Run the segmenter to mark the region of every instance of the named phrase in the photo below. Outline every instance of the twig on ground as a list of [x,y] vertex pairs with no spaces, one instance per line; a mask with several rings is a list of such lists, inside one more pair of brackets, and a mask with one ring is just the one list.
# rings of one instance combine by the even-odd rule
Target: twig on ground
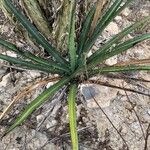
[[128,150],[128,144],[127,143],[121,134],[115,126],[108,116],[99,104],[95,98],[90,90],[89,91],[91,95],[91,96],[99,108],[106,117],[110,123],[116,131],[123,141],[126,146],[127,150]]
[[149,84],[150,80],[146,80],[141,78],[139,79],[131,77],[125,76],[126,75],[116,74],[118,75],[114,74],[109,74],[105,75],[106,77],[116,79],[124,79],[137,81],[142,82],[148,82]]
[[150,96],[150,94],[148,93],[144,93],[133,89],[127,88],[122,87],[111,84],[107,82],[104,82],[99,80],[95,81],[97,80],[91,80],[90,78],[90,80],[83,82],[85,83],[98,84],[100,85],[109,87],[114,88],[121,90],[124,90],[130,92],[141,94],[146,96]]
[[141,59],[139,60],[132,60],[124,62],[121,62],[114,65],[112,66],[121,66],[134,65],[141,64],[139,65],[144,64],[150,64],[150,59]]
[[145,140],[144,150],[148,150],[148,139],[150,135],[150,122],[148,126],[149,127],[147,127]]

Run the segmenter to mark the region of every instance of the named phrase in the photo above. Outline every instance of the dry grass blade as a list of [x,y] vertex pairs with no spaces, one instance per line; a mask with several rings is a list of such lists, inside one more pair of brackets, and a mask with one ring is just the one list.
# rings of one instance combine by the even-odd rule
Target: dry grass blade
[[141,82],[145,82],[149,83],[150,81],[150,80],[146,80],[142,78],[138,78],[140,79],[132,77],[123,75],[124,74],[115,74],[117,75],[113,74],[106,74],[108,75],[104,75],[108,78],[116,79],[120,79],[123,80],[121,79],[132,81],[130,80]]
[[91,36],[96,26],[97,22],[101,15],[102,11],[104,5],[106,4],[107,0],[98,0],[96,5],[96,9],[93,20],[91,26],[90,32],[90,36]]
[[150,124],[149,124],[147,129],[146,132],[145,143],[144,150],[148,150],[148,139],[150,135]]
[[112,66],[124,66],[131,65],[135,65],[140,64],[138,65],[145,64],[150,64],[150,59],[142,59],[138,60],[132,60],[124,62],[121,62],[114,65]]
[[2,120],[2,119],[11,109],[14,104],[19,100],[35,89],[40,86],[45,85],[50,82],[54,82],[59,80],[61,78],[55,77],[57,78],[52,78],[44,80],[37,81],[34,85],[30,85],[28,86],[15,97],[11,102],[4,110],[0,116],[0,120]]
[[89,80],[84,82],[85,83],[98,84],[100,85],[109,87],[114,88],[121,90],[124,90],[130,92],[136,93],[147,96],[150,96],[150,94],[148,93],[144,93],[133,89],[127,88],[122,87],[111,84],[107,82],[105,82],[98,80]]

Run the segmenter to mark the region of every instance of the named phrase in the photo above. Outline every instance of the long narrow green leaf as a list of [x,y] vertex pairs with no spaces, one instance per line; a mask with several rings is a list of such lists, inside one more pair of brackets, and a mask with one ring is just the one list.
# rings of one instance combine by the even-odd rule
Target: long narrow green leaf
[[63,86],[69,82],[70,78],[63,78],[65,79],[61,79],[60,81],[53,85],[49,88],[46,90],[35,99],[29,104],[27,106],[20,116],[18,117],[10,127],[10,129],[9,127],[7,131],[6,129],[5,135],[11,131],[25,121],[30,114],[36,109],[44,103],[48,98],[52,97],[55,93],[56,92]]
[[[104,22],[103,27],[99,27],[100,25],[101,19],[100,21],[96,27],[94,32],[93,33],[93,34],[91,38],[89,38],[89,40],[85,45],[86,48],[82,49],[84,50],[83,55],[86,55],[87,53],[90,49],[100,34],[105,28],[113,19],[114,18],[126,7],[128,6],[128,4],[133,0],[128,0],[124,5],[120,7],[119,5],[121,1],[119,2],[120,1],[115,1],[111,8],[109,9],[108,10],[104,16],[103,17],[102,19],[106,20],[105,19],[105,15],[106,17],[106,19],[107,17],[109,19],[105,21],[107,22],[106,25]],[[88,60],[89,61],[93,59],[97,54],[98,53],[102,50],[106,50],[110,47],[115,43],[119,41],[126,35],[132,31],[137,27],[140,26],[140,25],[148,20],[148,17],[146,18],[141,21],[136,23],[131,26],[130,26],[115,36],[110,40],[101,48],[94,53]],[[82,57],[78,59],[80,59],[79,62],[83,62],[82,61],[85,56],[80,56]],[[113,8],[114,4],[117,9],[116,10],[114,9]],[[109,15],[110,11],[109,13],[110,9],[112,12],[110,15],[110,16]],[[79,63],[82,65],[85,63]],[[96,37],[92,38],[94,36]],[[91,43],[91,47],[90,45]],[[109,16],[109,17],[108,17],[107,16]]]
[[80,55],[83,49],[83,47],[86,41],[87,40],[91,25],[95,11],[95,7],[93,6],[88,13],[83,24],[83,25],[80,36],[78,42],[79,40],[78,45],[78,54]]
[[22,67],[23,66],[29,68],[27,69],[31,69],[43,71],[49,73],[54,73],[63,74],[64,71],[57,70],[56,68],[52,67],[48,66],[50,67],[45,66],[41,64],[33,64],[32,62],[28,61],[23,61],[23,60],[8,56],[1,54],[0,55],[0,59],[6,60],[7,61],[11,63],[20,65]]
[[94,69],[89,72],[89,76],[91,77],[98,74],[101,74],[113,72],[119,72],[134,71],[150,71],[150,66],[140,65],[131,65],[127,66],[118,66],[106,67],[102,68]]
[[55,62],[48,60],[46,60],[40,57],[34,55],[30,52],[29,51],[27,52],[28,51],[23,51],[19,49],[13,44],[9,42],[2,39],[0,39],[0,45],[3,46],[8,49],[18,54],[19,55],[29,59],[40,64],[46,65],[48,67],[53,67],[59,69],[57,70],[62,70],[66,72],[70,73],[69,69],[66,67],[62,65],[58,64]]
[[70,18],[69,22],[70,22],[69,26],[69,30],[68,43],[68,47],[70,56],[71,66],[72,71],[74,71],[76,66],[76,58],[77,58],[76,54],[75,39],[75,16],[76,0],[72,0],[71,2],[70,0]]
[[142,35],[138,37],[136,37],[132,39],[126,41],[116,46],[110,50],[104,52],[98,55],[94,58],[93,59],[93,60],[89,62],[88,66],[89,68],[93,66],[94,64],[94,66],[98,64],[103,62],[105,60],[111,57],[121,53],[127,50],[135,45],[140,42],[147,39],[150,39],[150,34],[146,34]]
[[[133,0],[127,0],[124,4],[124,5],[117,9],[116,10],[107,21],[106,24],[109,24],[118,14],[130,4]],[[104,28],[105,28],[105,27],[104,26]]]
[[114,45],[115,44],[119,42],[124,37],[130,33],[142,24],[148,22],[150,19],[150,17],[147,17],[141,20],[142,21],[137,22],[126,28],[122,31],[116,35],[108,41],[106,42],[104,46],[100,48],[92,55],[88,58],[88,62],[89,62],[98,55],[104,52]]
[[[103,31],[106,27],[119,13],[130,4],[133,0],[127,0],[127,1],[124,5],[120,7],[119,5],[122,4],[120,3],[121,4],[117,3],[120,4],[116,6],[116,8],[119,8],[117,9],[110,14],[110,15],[107,19],[105,23],[103,25],[101,19],[95,30],[95,33],[93,35],[94,38],[93,38],[93,44],[91,42],[91,46],[94,44],[94,39],[96,40],[97,38]],[[108,11],[106,14],[106,17],[108,12],[108,16],[109,14],[109,10]],[[104,18],[105,20],[105,16],[104,14]],[[98,26],[101,25],[101,27]],[[112,8],[113,10],[113,5]],[[88,53],[88,50],[87,51]]]
[[6,48],[7,49],[9,49],[14,52],[19,53],[18,49],[17,49],[16,45],[13,44],[7,41],[0,38],[0,45]]
[[83,50],[84,52],[88,52],[91,48],[97,39],[98,37],[109,23],[110,21],[109,22],[107,21],[111,19],[109,18],[114,19],[113,17],[112,17],[114,13],[120,6],[123,1],[121,0],[115,0],[115,2],[113,4],[108,10],[102,18],[98,23],[91,37],[91,39],[90,37],[88,41],[87,41]]
[[[117,10],[113,9],[113,4],[112,6],[106,13],[97,25],[95,29],[93,34],[89,40],[89,42],[88,40],[86,45],[85,43],[85,46],[84,51],[87,52],[88,52],[95,42],[98,37],[103,31],[106,27],[119,13],[130,4],[133,0],[127,0],[127,1],[124,5],[120,7],[121,1],[120,2],[118,1],[117,3],[117,0],[114,4],[116,9]],[[110,12],[111,10],[111,14]]]
[[45,66],[49,68],[53,68],[59,71],[60,69],[60,72],[64,72],[66,74],[70,74],[70,70],[69,67],[67,67],[61,64],[59,64],[50,60],[46,60],[40,57],[36,56],[31,53],[25,52],[25,56],[34,61],[38,63],[43,65],[44,66]]
[[68,98],[68,102],[69,116],[70,130],[71,136],[72,146],[72,150],[78,150],[78,138],[77,127],[76,112],[76,105],[75,103],[77,91],[77,85],[75,84],[71,85],[70,88]]
[[20,11],[16,9],[11,0],[3,0],[5,1],[6,9],[7,9],[12,12],[15,16],[20,22],[27,30],[38,43],[43,46],[43,49],[44,47],[46,51],[56,59],[56,61],[62,64],[62,62],[65,66],[68,62],[60,55],[60,53],[56,51],[54,47],[51,46],[47,40],[45,40],[45,39],[38,31],[27,19],[24,15],[22,15]]

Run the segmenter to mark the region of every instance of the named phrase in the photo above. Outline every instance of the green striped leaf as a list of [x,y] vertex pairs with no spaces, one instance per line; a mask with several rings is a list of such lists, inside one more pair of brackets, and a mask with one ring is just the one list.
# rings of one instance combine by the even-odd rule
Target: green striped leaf
[[106,25],[107,24],[110,23],[122,10],[123,12],[123,8],[124,9],[134,0],[128,0],[122,5],[124,6],[122,6],[117,9],[116,10],[107,21]]
[[20,116],[16,119],[12,125],[7,129],[4,136],[7,134],[22,123],[27,119],[30,114],[32,114],[33,111],[39,107],[46,101],[48,100],[48,98],[52,97],[55,93],[56,92],[63,86],[69,82],[70,78],[63,78],[65,79],[61,79],[60,81],[53,85],[42,93],[35,99],[29,104],[27,106]]
[[111,57],[121,53],[127,50],[132,47],[136,44],[144,40],[149,39],[150,39],[150,34],[145,34],[143,35],[142,35],[138,37],[133,38],[133,39],[128,40],[118,45],[113,48],[98,55],[93,58],[92,61],[89,62],[88,67],[89,68],[95,66],[100,63],[101,63],[105,60]]
[[116,35],[108,41],[106,42],[104,46],[100,48],[92,55],[88,58],[88,62],[90,62],[93,58],[109,49],[111,47],[115,44],[119,42],[119,41],[123,39],[123,37],[124,37],[133,31],[144,23],[148,22],[150,19],[150,17],[146,17],[140,21],[137,22],[126,28],[122,31]]
[[118,66],[106,67],[102,68],[94,69],[90,71],[90,75],[89,76],[91,77],[98,74],[101,74],[113,72],[119,72],[134,71],[150,71],[150,66],[140,65],[130,65],[128,66]]
[[45,39],[38,31],[28,20],[24,15],[22,15],[20,11],[16,9],[11,0],[3,0],[5,1],[6,9],[8,9],[8,11],[11,11],[14,15],[26,29],[37,42],[39,44],[51,55],[56,59],[56,61],[62,64],[62,62],[65,66],[68,62],[60,55],[60,53],[56,51],[54,47],[51,46],[47,40],[45,40]]
[[34,62],[45,65],[48,67],[52,67],[57,69],[60,70],[64,71],[65,72],[70,73],[70,72],[67,67],[66,67],[63,65],[57,64],[56,62],[48,60],[46,60],[40,57],[36,56],[30,52],[24,51],[19,49],[13,44],[9,42],[2,39],[0,39],[0,45],[3,46],[11,51],[12,51],[25,58],[32,60]]
[[87,53],[91,48],[99,36],[106,27],[111,21],[112,20],[113,20],[115,16],[112,15],[115,13],[115,12],[120,6],[123,1],[121,0],[115,0],[115,2],[113,4],[104,15],[99,21],[97,24],[97,25],[91,37],[86,43],[83,51]]
[[9,49],[14,52],[19,53],[19,51],[16,46],[16,45],[13,44],[0,38],[0,45],[8,49]]
[[49,73],[53,73],[62,74],[65,72],[56,69],[56,68],[48,66],[50,67],[47,67],[47,66],[40,64],[33,64],[32,62],[28,61],[24,61],[20,59],[8,56],[1,54],[0,55],[0,59],[6,60],[7,61],[11,63],[20,65],[21,67],[25,67],[29,69],[38,70]]
[[76,6],[76,0],[72,0],[71,2],[70,0],[70,17],[69,22],[70,22],[69,26],[69,30],[68,43],[68,48],[70,56],[71,67],[72,71],[74,71],[76,66],[76,58],[77,58],[76,54],[75,39],[75,14],[76,8],[75,10]]
[[76,103],[75,105],[77,90],[77,85],[75,84],[71,85],[70,88],[68,98],[68,102],[69,118],[70,130],[71,136],[72,146],[72,150],[78,150],[78,138],[77,127],[76,112]]
[[95,7],[92,7],[88,13],[83,24],[83,25],[79,39],[78,46],[78,54],[80,55],[82,53],[83,49],[83,47],[85,43],[88,38],[88,33],[89,35],[91,25],[95,11]]

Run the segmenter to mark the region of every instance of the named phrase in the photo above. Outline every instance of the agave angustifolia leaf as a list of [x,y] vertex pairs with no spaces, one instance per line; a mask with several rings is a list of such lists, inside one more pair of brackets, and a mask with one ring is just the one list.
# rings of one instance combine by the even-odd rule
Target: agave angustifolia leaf
[[105,67],[93,69],[89,74],[90,77],[98,74],[103,74],[113,72],[119,72],[132,71],[136,71],[141,70],[146,71],[150,70],[150,66],[142,65],[129,65],[127,66],[115,66]]
[[38,70],[49,73],[54,73],[63,74],[64,72],[60,70],[58,70],[55,68],[50,66],[46,66],[41,64],[36,64],[38,63],[34,64],[30,61],[26,61],[16,58],[8,56],[1,54],[0,55],[0,59],[1,59],[5,60],[11,63],[20,65],[21,67],[25,67],[29,69]]
[[137,22],[126,28],[122,31],[113,37],[108,41],[106,42],[104,46],[100,48],[92,55],[88,58],[88,61],[90,61],[99,54],[106,51],[115,44],[119,42],[119,41],[123,39],[123,37],[124,37],[133,31],[144,23],[148,22],[150,19],[150,17],[145,17],[145,18],[138,22]]
[[95,7],[93,6],[88,13],[85,19],[85,22],[83,24],[82,30],[80,34],[80,36],[78,42],[78,55],[80,55],[83,49],[85,43],[88,38],[88,36],[90,29],[93,18],[95,11]]
[[6,10],[7,9],[13,13],[14,15],[19,21],[26,29],[37,42],[38,44],[42,45],[45,50],[56,59],[56,61],[62,64],[62,63],[66,66],[67,63],[65,59],[61,56],[59,52],[56,51],[54,47],[51,46],[51,44],[48,44],[50,43],[46,40],[45,39],[38,31],[27,19],[24,15],[20,14],[22,13],[18,11],[13,4],[11,0],[4,0],[6,6]]
[[91,37],[86,43],[84,48],[83,51],[87,53],[93,45],[97,39],[98,37],[103,31],[110,22],[121,12],[124,8],[128,6],[128,4],[132,2],[134,0],[127,0],[127,1],[123,6],[119,6],[123,3],[125,3],[121,0],[116,0],[113,4],[104,15],[99,21],[97,24],[97,25]]
[[76,112],[76,102],[75,104],[76,99],[77,89],[77,85],[75,84],[71,85],[70,88],[68,98],[68,103],[69,117],[70,131],[71,135],[72,147],[73,150],[78,150],[78,138],[77,127]]
[[0,45],[8,49],[9,49],[14,52],[19,53],[18,49],[17,49],[16,45],[13,44],[4,40],[0,38]]
[[[79,80],[80,78],[84,80],[88,79],[100,73],[103,74],[111,72],[136,71],[137,70],[150,70],[150,66],[133,64],[127,64],[126,62],[124,66],[115,66],[99,67],[98,65],[103,62],[107,59],[113,56],[121,53],[127,50],[132,47],[136,44],[142,41],[150,38],[150,34],[142,35],[126,41],[121,43],[121,41],[124,37],[142,24],[150,20],[147,18],[132,25],[125,29],[121,32],[113,37],[109,40],[93,54],[88,58],[87,54],[99,36],[103,31],[108,24],[133,0],[125,0],[127,1],[119,0],[114,0],[111,5],[106,11],[103,16],[99,20],[98,18],[94,19],[95,7],[94,5],[87,15],[84,23],[78,40],[76,40],[75,33],[75,13],[76,1],[74,0],[70,1],[70,11],[68,44],[68,48],[69,62],[64,59],[61,55],[38,31],[14,6],[11,0],[4,0],[7,8],[11,12],[12,12],[15,16],[27,30],[36,41],[55,59],[51,60],[48,60],[35,55],[29,52],[19,49],[14,45],[6,41],[0,39],[0,45],[1,45],[23,57],[19,59],[4,55],[0,53],[0,59],[6,60],[12,63],[31,69],[35,69],[43,71],[49,73],[56,73],[63,78],[61,80],[49,88],[47,89],[29,104],[27,106],[23,112],[15,121],[6,132],[6,134],[11,131],[19,125],[24,122],[27,118],[34,110],[42,105],[48,98],[53,96],[59,89],[68,84],[70,87],[68,95],[69,118],[71,138],[73,150],[78,150],[78,138],[76,118],[76,106],[75,102],[77,93],[78,84],[80,84]],[[92,30],[89,37],[89,33],[92,25],[93,18],[95,21]],[[75,84],[72,83],[71,79],[75,80]],[[79,58],[77,62],[77,54]]]
[[94,66],[98,64],[103,62],[105,60],[111,57],[121,53],[129,49],[135,45],[136,44],[142,41],[150,38],[150,34],[144,34],[146,35],[142,35],[126,41],[118,45],[107,51],[105,51],[101,53],[96,56],[90,61],[89,62],[88,67],[92,67],[94,64]]
[[44,65],[48,66],[46,67],[55,68],[57,71],[57,69],[62,71],[66,72],[70,73],[69,72],[68,68],[62,65],[56,63],[56,62],[49,60],[47,60],[43,58],[36,56],[30,52],[29,51],[21,50],[20,49],[16,47],[17,46],[9,42],[2,39],[0,39],[0,45],[3,46],[11,51],[12,51],[25,58],[29,59],[34,62],[37,63]]
[[71,78],[63,78],[65,79],[61,79],[60,81],[53,85],[42,93],[35,99],[29,104],[27,106],[20,116],[15,120],[12,126],[10,126],[10,129],[9,127],[7,131],[6,129],[5,135],[11,131],[23,122],[33,111],[44,103],[47,99],[55,94],[55,92],[56,92],[63,86],[68,83]]
[[69,26],[69,30],[68,43],[68,47],[70,56],[70,60],[71,66],[72,71],[74,71],[76,66],[76,58],[77,58],[76,54],[75,39],[75,18],[76,4],[76,0],[72,0],[70,3],[71,7],[70,5],[70,19],[69,17],[70,21],[68,22],[70,22]]

